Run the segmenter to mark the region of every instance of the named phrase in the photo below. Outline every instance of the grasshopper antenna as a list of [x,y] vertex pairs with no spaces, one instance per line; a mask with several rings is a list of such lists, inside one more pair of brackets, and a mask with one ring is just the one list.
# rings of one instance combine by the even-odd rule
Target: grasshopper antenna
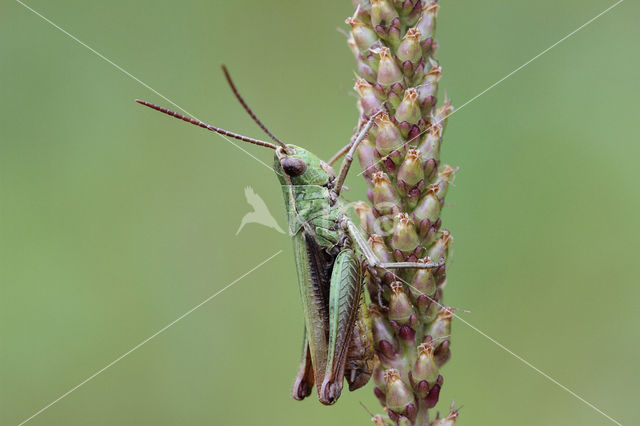
[[276,150],[279,147],[269,142],[264,141],[244,136],[213,126],[191,117],[186,116],[168,109],[143,100],[136,99],[136,102],[168,115],[217,133],[226,136],[246,142]]
[[287,150],[286,144],[285,144],[268,130],[266,126],[257,117],[250,108],[245,101],[238,91],[225,65],[222,63],[221,67],[228,83],[236,98],[241,104],[245,110],[259,127],[275,142],[280,145],[283,149]]

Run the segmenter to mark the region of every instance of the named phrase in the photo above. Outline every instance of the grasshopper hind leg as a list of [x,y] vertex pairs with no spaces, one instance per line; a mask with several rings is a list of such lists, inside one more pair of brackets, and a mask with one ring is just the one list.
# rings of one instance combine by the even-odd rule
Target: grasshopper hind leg
[[302,355],[298,373],[295,380],[292,391],[292,397],[299,401],[309,396],[312,392],[314,384],[314,372],[311,359],[311,354],[306,333],[306,326],[304,332],[304,338],[302,350]]
[[375,355],[373,339],[368,310],[365,300],[364,287],[360,295],[358,315],[353,331],[347,359],[347,370],[345,377],[348,383],[350,392],[366,385],[369,381],[373,372],[374,360]]
[[320,388],[319,398],[321,403],[328,405],[335,403],[340,396],[343,386],[347,364],[347,358],[352,341],[352,337],[360,306],[360,296],[362,292],[362,271],[359,259],[351,249],[347,249],[340,252],[335,261],[331,278],[329,305],[329,335],[328,356],[324,378]]

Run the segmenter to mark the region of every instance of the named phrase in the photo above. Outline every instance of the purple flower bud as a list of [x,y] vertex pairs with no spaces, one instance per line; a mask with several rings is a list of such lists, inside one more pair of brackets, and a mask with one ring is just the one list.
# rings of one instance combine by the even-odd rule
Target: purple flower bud
[[360,105],[365,114],[368,116],[372,115],[378,111],[382,109],[382,105],[371,85],[366,80],[362,79],[358,79],[355,85],[355,89],[360,97]]
[[445,230],[442,230],[439,237],[429,250],[428,256],[436,262],[443,258],[446,260],[448,255],[449,248],[453,240],[453,238],[449,232]]
[[388,263],[393,261],[389,250],[385,243],[383,238],[378,235],[374,234],[370,236],[368,241],[373,251],[380,260],[384,263]]
[[391,247],[405,252],[414,250],[420,242],[413,222],[407,213],[400,213],[395,218],[396,221],[391,242]]
[[385,26],[391,24],[394,19],[398,17],[397,13],[393,6],[386,0],[371,0],[371,23],[373,27],[380,26],[378,25]]
[[450,342],[449,340],[444,340],[438,347],[435,352],[435,356],[436,364],[440,367],[446,363],[451,357]]
[[361,22],[359,19],[350,17],[344,22],[351,26],[353,38],[358,48],[361,52],[366,52],[378,39],[376,33],[370,28]]
[[385,370],[379,362],[375,364],[372,376],[376,387],[381,391],[383,397],[387,396],[383,394],[386,390],[386,384],[384,376]]
[[446,127],[448,117],[453,113],[454,109],[452,105],[451,100],[445,97],[444,104],[437,108],[432,118],[432,122],[442,125],[443,131]]
[[386,406],[386,395],[382,390],[377,387],[374,387],[374,394],[378,399],[380,403],[382,406]]
[[365,178],[367,178],[367,180],[371,180],[373,173],[377,172],[376,164],[377,160],[376,155],[376,149],[373,143],[368,140],[370,139],[365,139],[358,148],[357,153],[358,159],[361,167],[364,171]]
[[449,308],[444,307],[440,309],[436,318],[430,326],[428,330],[427,334],[431,335],[433,339],[437,339],[451,335],[451,324],[453,316],[453,310]]
[[422,49],[420,43],[420,30],[413,28],[409,29],[398,48],[396,54],[399,60],[402,62],[408,61],[414,65],[418,63],[422,56]]
[[397,354],[393,347],[393,346],[389,341],[385,340],[380,340],[378,343],[378,348],[380,352],[380,354],[389,359],[392,360],[397,356]]
[[428,129],[423,141],[420,144],[418,148],[421,152],[425,160],[433,158],[437,162],[440,157],[440,150],[442,138],[442,133],[443,129],[441,125],[437,124],[432,124]]
[[407,325],[402,325],[404,326],[401,326],[398,332],[398,336],[406,343],[411,343],[415,342],[415,338],[416,332],[412,328]]
[[430,340],[430,342],[422,344],[418,346],[418,356],[414,364],[412,371],[412,378],[417,382],[424,380],[429,383],[430,387],[434,385],[437,379],[439,370],[434,357],[434,351],[433,344]]
[[408,426],[412,426],[413,425],[417,415],[418,410],[416,405],[414,403],[410,403],[406,406],[405,410],[406,422],[404,423],[400,423]]
[[409,322],[411,316],[415,314],[414,308],[404,290],[402,284],[398,282],[391,283],[392,292],[390,297],[388,317],[391,320],[396,321],[400,324],[405,324]]
[[427,381],[426,380],[422,380],[413,387],[418,398],[424,398],[428,395],[429,389],[429,385]]
[[437,190],[436,195],[440,200],[446,196],[449,185],[450,185],[455,177],[455,173],[460,169],[458,167],[454,168],[448,165],[444,165],[442,169],[438,174],[438,178],[436,182],[439,187],[438,192]]
[[395,83],[400,83],[403,79],[403,75],[401,70],[391,55],[390,49],[386,47],[383,47],[378,49],[380,60],[378,68],[377,81],[383,88],[388,88]]
[[436,282],[430,267],[424,269],[418,269],[414,275],[411,284],[411,290],[413,294],[416,299],[421,295],[429,296],[429,298],[433,297],[436,291]]
[[437,170],[438,163],[436,159],[432,158],[430,158],[425,161],[424,168],[425,177],[427,180],[431,180],[434,176]]
[[385,372],[385,376],[387,388],[386,399],[386,406],[397,413],[404,413],[406,409],[407,405],[415,403],[413,394],[406,384],[402,380],[398,370],[394,369],[390,369]]
[[442,385],[443,380],[442,376],[438,376],[436,383],[430,390],[427,396],[424,400],[425,407],[429,409],[435,407],[438,401],[440,392]]
[[430,94],[434,95],[437,90],[437,85],[442,75],[442,68],[435,59],[429,57],[429,71],[425,75],[424,85],[430,85],[434,88],[434,92]]
[[395,117],[398,122],[407,122],[411,124],[417,124],[421,117],[421,111],[418,102],[418,94],[417,90],[413,88],[410,88],[405,91],[403,99],[396,111]]
[[405,21],[407,26],[413,26],[417,21],[421,15],[422,11],[422,0],[404,0],[403,5],[402,13],[406,14]]
[[385,214],[390,213],[394,207],[400,205],[400,200],[394,187],[391,183],[387,175],[383,172],[377,172],[373,174],[374,193],[373,196],[373,205],[380,213]]
[[424,179],[424,172],[422,164],[422,155],[420,151],[412,149],[408,150],[404,161],[398,171],[397,179],[404,181],[410,187],[412,187],[422,180]]
[[431,223],[435,223],[439,218],[441,211],[441,204],[437,194],[440,188],[438,184],[429,185],[427,192],[420,201],[413,213],[415,218],[418,220],[428,219]]
[[439,7],[438,3],[435,1],[427,3],[423,6],[423,12],[421,17],[417,23],[414,28],[418,29],[422,35],[422,39],[426,39],[428,37],[432,37],[435,33],[435,26],[437,14]]
[[380,113],[375,119],[377,129],[376,142],[376,148],[381,156],[386,156],[391,152],[400,148],[404,142],[400,133],[395,124],[391,121],[386,113]]
[[368,81],[372,81],[375,82],[377,77],[377,73],[368,62],[366,58],[364,58],[360,53],[356,58],[356,62],[358,73]]
[[361,227],[368,235],[373,233],[380,234],[377,223],[370,206],[364,202],[360,201],[353,204],[354,209],[360,221]]
[[435,297],[433,298],[429,298],[429,304],[421,315],[422,320],[426,323],[430,323],[435,320],[438,314],[439,308],[439,304],[434,301]]

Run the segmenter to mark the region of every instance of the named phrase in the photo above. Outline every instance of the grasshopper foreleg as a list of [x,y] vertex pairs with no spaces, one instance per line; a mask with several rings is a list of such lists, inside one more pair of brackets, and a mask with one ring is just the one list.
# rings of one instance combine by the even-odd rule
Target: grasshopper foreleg
[[335,186],[334,191],[338,196],[341,191],[348,172],[350,168],[351,164],[353,160],[353,156],[358,146],[364,139],[371,128],[373,126],[375,117],[383,111],[380,111],[370,117],[356,138],[351,145],[347,153],[339,171]]

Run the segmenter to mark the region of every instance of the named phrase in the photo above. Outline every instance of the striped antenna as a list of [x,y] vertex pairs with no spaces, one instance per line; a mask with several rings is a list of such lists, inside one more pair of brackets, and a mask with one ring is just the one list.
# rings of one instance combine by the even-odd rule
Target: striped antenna
[[223,63],[221,66],[224,74],[229,85],[237,99],[241,104],[245,110],[258,125],[271,139],[277,143],[286,150],[288,149],[285,144],[268,130],[266,126],[257,117],[253,112],[239,93],[225,65]]
[[136,99],[136,102],[168,115],[217,133],[226,136],[246,142],[276,150],[278,147],[274,144],[264,141],[248,137],[231,132],[208,124],[191,117],[186,116],[168,109],[143,100]]

